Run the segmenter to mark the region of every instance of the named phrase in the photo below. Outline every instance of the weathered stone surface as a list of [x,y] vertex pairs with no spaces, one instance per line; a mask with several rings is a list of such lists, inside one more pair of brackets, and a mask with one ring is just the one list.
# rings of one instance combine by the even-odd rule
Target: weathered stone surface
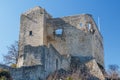
[[90,73],[96,77],[101,80],[105,80],[105,78],[103,74],[95,60],[96,59],[94,59],[89,61],[85,64],[90,71]]
[[[45,37],[47,35],[43,32],[47,32],[45,30],[46,20],[48,16],[45,10],[39,7],[34,7],[36,8],[32,9],[29,11],[21,15],[20,31],[19,40],[19,57],[17,66],[19,67],[23,65],[24,61],[23,57],[24,53],[24,46],[29,45],[33,46],[37,46],[44,45],[45,42],[46,44],[46,40],[47,41]],[[31,35],[30,33],[31,31]]]
[[[56,49],[60,54],[64,55],[68,54],[72,54],[74,56],[91,56],[95,57],[96,61],[103,66],[104,66],[104,62],[102,61],[104,61],[103,57],[104,59],[103,48],[103,43],[102,39],[103,39],[98,29],[96,24],[93,19],[91,15],[87,14],[80,14],[82,15],[70,16],[61,18],[49,19],[48,18],[47,25],[48,23],[47,30],[48,34],[47,35],[49,36],[50,40],[48,40],[48,43],[51,43]],[[53,34],[56,29],[63,29],[63,35],[60,37],[59,37],[55,35],[53,35]]]
[[13,68],[3,65],[0,64],[0,68],[9,70],[10,72],[10,74],[13,80],[45,80],[45,72],[43,66],[39,65],[26,67],[17,68]]
[[[71,58],[73,57],[77,57],[80,62],[85,63],[87,60],[88,62],[86,65],[90,70],[91,68],[91,73],[100,79],[103,80],[104,78],[100,69],[98,65],[98,64],[104,68],[104,64],[103,43],[103,39],[100,32],[99,31],[95,22],[90,14],[84,14],[72,16],[69,16],[61,18],[52,18],[43,8],[39,7],[35,7],[35,8],[29,10],[21,15],[20,25],[19,44],[19,56],[17,66],[19,68],[15,69],[7,67],[4,67],[10,70],[14,80],[45,80],[48,75],[53,72],[62,68],[62,69],[69,70],[72,62],[71,63]],[[62,30],[61,34],[56,33],[56,30],[58,30],[60,29]],[[92,57],[93,58],[95,59],[89,62],[89,59],[90,61]],[[1,66],[0,66],[0,67],[4,68]]]
[[35,47],[28,45],[26,45],[25,48],[24,52],[24,56],[23,58],[25,59],[24,64],[22,67],[18,68],[12,68],[4,65],[0,65],[0,68],[9,70],[13,79],[14,80],[46,80],[46,78],[50,73],[54,73],[53,72],[62,68],[67,70],[68,68],[69,70],[70,56],[69,57],[67,56],[63,56],[58,53],[52,45],[49,45],[49,48],[45,46],[41,46]]

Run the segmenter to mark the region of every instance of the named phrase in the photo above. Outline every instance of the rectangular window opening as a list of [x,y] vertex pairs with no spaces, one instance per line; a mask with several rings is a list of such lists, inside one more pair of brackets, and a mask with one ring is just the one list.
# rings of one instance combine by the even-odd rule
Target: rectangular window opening
[[29,36],[32,36],[33,35],[31,30],[30,32],[29,30]]
[[82,27],[82,23],[80,23],[80,27]]

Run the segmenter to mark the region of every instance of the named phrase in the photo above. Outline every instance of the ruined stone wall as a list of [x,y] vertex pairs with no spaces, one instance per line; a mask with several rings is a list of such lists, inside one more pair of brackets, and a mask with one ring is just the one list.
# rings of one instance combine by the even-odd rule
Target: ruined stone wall
[[[89,34],[88,36],[90,36],[88,38],[91,43],[90,46],[87,46],[89,47],[85,49],[87,50],[88,49],[91,47],[92,47],[92,52],[93,58],[94,56],[97,62],[98,63],[104,67],[104,57],[103,42],[103,38],[94,20],[92,16],[93,15],[85,14],[83,15],[73,17],[75,16],[70,17],[72,18],[70,22],[69,21],[70,24],[75,26],[79,29]],[[85,46],[90,45],[87,43],[83,45],[85,45]],[[66,21],[66,20],[64,17],[63,19]],[[81,39],[85,39],[83,38],[81,37]],[[89,54],[88,55],[89,57]]]
[[[69,56],[65,58],[58,53],[60,52],[56,51],[56,49],[51,45],[49,45],[48,53],[45,55],[45,69],[47,74],[48,74],[57,70],[61,69],[61,68],[66,70],[69,69],[70,63],[70,56]],[[46,51],[46,50],[45,49],[45,51]]]
[[[75,56],[93,56],[92,47],[91,48],[92,44],[92,35],[88,33],[81,30],[81,29],[86,28],[85,25],[84,16],[82,15],[77,15],[79,16],[74,16],[61,18],[50,20],[49,20],[48,24],[51,24],[48,27],[48,33],[50,34],[48,34],[50,38],[49,43],[51,43],[56,49],[60,54],[64,55],[71,54]],[[54,30],[56,30],[57,29],[63,29],[63,32],[61,36],[58,36],[53,34]],[[83,20],[84,22],[83,21],[82,26],[81,28],[80,24]]]
[[26,45],[24,48],[24,53],[23,58],[24,58],[23,62],[23,66],[32,66],[39,65],[43,66],[43,68],[45,76],[47,76],[51,73],[57,70],[62,68],[65,69],[69,69],[70,63],[70,56],[66,57],[63,56],[59,54],[59,52],[51,45],[47,46],[49,47],[45,46],[40,46],[36,47],[34,46]]
[[[0,65],[0,67],[2,67],[10,70],[11,74],[12,75],[14,80],[41,80],[41,79],[45,80],[46,77],[51,73],[57,70],[62,68],[65,69],[69,69],[70,65],[70,60],[71,56],[77,57],[83,62],[92,58],[95,58],[95,60],[87,64],[86,65],[91,69],[92,69],[91,73],[92,73],[98,77],[99,77],[99,74],[96,74],[96,73],[98,69],[101,77],[102,75],[102,74],[97,64],[104,66],[103,41],[103,39],[100,32],[99,31],[95,22],[90,14],[80,14],[82,15],[69,16],[61,18],[52,18],[45,10],[40,7],[34,7],[36,8],[31,9],[23,14],[21,16],[20,30],[19,41],[19,56],[18,60],[17,67],[22,67],[16,69],[8,67],[4,67]],[[63,31],[59,34],[55,32],[58,30],[60,30],[59,29]],[[86,60],[83,59],[81,58],[86,56]]]
[[14,76],[14,80],[45,80],[45,75],[44,70],[42,66],[33,66],[29,67],[24,67],[19,69],[19,67],[17,71],[16,69],[11,71],[13,71],[14,72],[10,72],[15,74],[11,74]]
[[93,37],[92,41],[93,39],[92,44],[93,48],[94,58],[96,59],[97,63],[104,67],[104,51],[103,42],[103,38],[95,22],[92,18],[93,17],[90,18],[91,24],[93,27],[93,28],[95,31],[93,35]]
[[7,66],[1,65],[0,64],[0,68],[9,70],[11,75],[13,79],[14,80],[45,80],[48,75],[62,68],[63,69],[68,70],[70,66],[70,56],[61,56],[55,49],[52,45],[49,45],[49,47],[43,46],[34,47],[29,45],[26,45],[24,49],[25,49],[24,52],[23,59],[24,57],[23,66],[24,67],[18,68],[12,68]]
[[26,45],[24,48],[24,56],[23,54],[24,57],[23,66],[27,66],[40,65],[45,65],[45,56],[48,52],[47,48],[44,46],[34,46]]
[[[48,48],[50,43],[51,44],[54,45],[53,46],[57,51],[59,53],[62,55],[84,56],[94,57],[96,59],[97,63],[102,64],[100,65],[104,66],[104,62],[103,45],[101,33],[99,31],[95,22],[90,14],[84,14],[72,16],[69,16],[61,18],[53,18],[43,9],[39,7],[36,7],[24,13],[21,17],[21,26],[20,31],[19,50],[19,57],[17,66],[19,67],[23,66],[25,57],[24,56],[24,47],[27,45],[34,46],[32,47],[37,47],[42,45],[46,45]],[[62,34],[57,35],[55,31],[59,29],[62,29]],[[39,60],[35,59],[37,60],[33,61],[39,64],[40,64]],[[34,57],[31,55],[29,55],[29,57]],[[40,52],[36,52],[32,51],[35,53],[39,53]],[[34,53],[29,53],[32,54]],[[26,55],[28,55],[27,53]]]
[[[104,66],[103,57],[104,59],[103,50],[103,44],[102,44],[103,42],[102,37],[91,15],[87,14],[83,14],[81,15],[71,16],[60,18],[48,19],[47,24],[47,35],[48,43],[51,43],[56,49],[59,53],[63,55],[72,54],[74,56],[91,56],[96,58],[97,62],[103,66]],[[55,31],[58,29],[62,29],[63,31],[61,36],[57,36],[55,33]],[[98,37],[97,38],[97,39],[94,38]]]
[[4,69],[9,70],[11,76],[13,80],[45,80],[45,76],[46,78],[45,73],[43,66],[39,65],[26,67],[17,68],[13,68],[3,65],[0,64],[0,68]]

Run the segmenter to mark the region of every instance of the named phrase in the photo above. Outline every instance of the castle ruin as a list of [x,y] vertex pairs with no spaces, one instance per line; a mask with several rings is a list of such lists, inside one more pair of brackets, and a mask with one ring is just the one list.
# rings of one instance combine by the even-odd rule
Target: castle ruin
[[[57,70],[62,69],[68,70],[70,69],[70,65],[77,60],[78,61],[85,64],[89,69],[90,67],[90,72],[101,80],[104,80],[102,69],[104,69],[104,53],[103,42],[103,38],[91,14],[84,14],[69,16],[64,17],[60,18],[54,18],[49,14],[43,8],[39,7],[35,7],[35,8],[29,10],[21,15],[20,24],[19,44],[19,56],[17,64],[18,69],[10,69],[10,70],[15,72],[10,74],[14,75],[14,80],[46,80],[46,77],[51,73]],[[21,74],[17,77],[16,74]]]

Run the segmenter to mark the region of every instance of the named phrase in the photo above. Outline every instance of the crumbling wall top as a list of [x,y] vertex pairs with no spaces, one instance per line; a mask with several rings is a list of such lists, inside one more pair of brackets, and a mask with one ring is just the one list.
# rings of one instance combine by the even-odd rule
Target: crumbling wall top
[[44,8],[43,8],[39,6],[37,6],[35,7],[31,9],[30,9],[22,14],[23,15],[27,16],[28,15],[37,11],[41,14],[46,14],[51,17],[53,17],[48,13],[47,12]]

